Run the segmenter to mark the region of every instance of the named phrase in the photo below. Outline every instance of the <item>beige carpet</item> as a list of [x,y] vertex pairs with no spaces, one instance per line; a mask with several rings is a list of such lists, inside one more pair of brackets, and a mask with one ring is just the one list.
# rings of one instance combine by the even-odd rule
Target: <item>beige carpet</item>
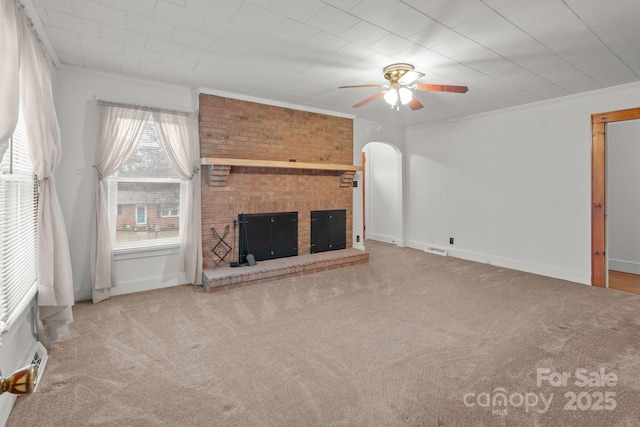
[[[640,296],[596,288],[368,241],[370,263],[207,295],[200,287],[185,286],[116,297],[97,305],[82,302],[75,306],[70,336],[55,344],[37,393],[19,398],[7,426],[526,426],[640,426]],[[548,369],[548,378],[568,372],[567,385],[537,384],[538,369]],[[582,370],[595,383],[582,387]],[[502,391],[507,401],[496,399]],[[605,379],[596,379],[604,369]]]

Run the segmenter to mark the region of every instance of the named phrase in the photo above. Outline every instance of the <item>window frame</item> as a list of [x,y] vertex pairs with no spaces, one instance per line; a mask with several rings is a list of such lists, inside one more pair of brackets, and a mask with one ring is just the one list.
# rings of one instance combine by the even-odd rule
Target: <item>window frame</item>
[[[119,176],[119,170],[103,180],[107,194],[107,212],[113,253],[119,253],[143,251],[165,247],[177,247],[181,246],[186,214],[186,207],[188,186],[186,181],[182,180],[177,176],[169,178],[143,177],[130,176],[130,172],[124,177]],[[179,184],[179,201],[178,214],[172,217],[179,217],[178,237],[165,237],[153,239],[145,239],[123,242],[117,242],[118,224],[118,211],[122,212],[126,210],[124,205],[118,202],[118,183],[140,183]],[[152,231],[153,221],[157,214],[153,218],[149,218],[149,206],[154,204],[157,210],[161,203],[154,201],[136,203],[134,201],[130,204],[135,206],[134,213],[134,219],[131,226],[138,231]],[[138,223],[138,209],[141,205],[145,208],[145,223]],[[145,122],[144,126],[155,125],[153,120],[150,116]],[[156,132],[155,142],[165,151]],[[171,164],[170,159],[167,158],[168,166],[175,170]],[[136,145],[141,144],[142,140],[137,141]]]

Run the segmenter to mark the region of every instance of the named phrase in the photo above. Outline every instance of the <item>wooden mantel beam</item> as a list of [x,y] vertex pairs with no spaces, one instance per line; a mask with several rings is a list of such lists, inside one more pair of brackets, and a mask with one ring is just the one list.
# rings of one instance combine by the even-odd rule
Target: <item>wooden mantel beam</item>
[[318,170],[349,171],[361,171],[363,166],[325,163],[315,163],[297,162],[281,161],[259,160],[246,159],[228,158],[223,158],[203,157],[201,160],[201,165],[224,165],[231,166],[254,167],[279,168],[299,169]]
[[231,167],[236,166],[245,167],[268,168],[296,169],[337,171],[342,172],[340,183],[341,188],[351,186],[356,172],[363,170],[362,166],[325,163],[318,163],[296,162],[278,161],[260,160],[229,158],[223,158],[203,157],[201,160],[201,165],[208,166],[208,182],[210,186],[221,187],[225,186]]

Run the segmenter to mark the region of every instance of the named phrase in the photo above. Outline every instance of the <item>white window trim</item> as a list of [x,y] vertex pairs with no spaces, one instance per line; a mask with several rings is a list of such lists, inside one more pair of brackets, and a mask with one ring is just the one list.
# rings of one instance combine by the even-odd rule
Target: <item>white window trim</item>
[[180,243],[175,243],[171,244],[160,244],[152,246],[140,247],[119,248],[113,250],[114,258],[116,262],[125,260],[134,259],[145,258],[174,255],[180,253]]

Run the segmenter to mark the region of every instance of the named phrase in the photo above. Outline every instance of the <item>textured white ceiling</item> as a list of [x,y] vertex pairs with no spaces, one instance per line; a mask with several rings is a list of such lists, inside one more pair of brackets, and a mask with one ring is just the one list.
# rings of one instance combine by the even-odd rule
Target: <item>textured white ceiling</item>
[[[44,41],[55,51],[50,52],[53,62],[193,87],[200,87],[350,114],[369,120],[410,126],[633,82],[640,80],[640,0],[424,0],[30,0],[33,21],[41,20]],[[416,93],[426,108],[412,112],[409,108],[393,111],[380,99],[355,110],[351,106],[376,93],[377,88],[337,89],[343,85],[386,83],[381,72],[386,65],[407,61],[426,74],[418,83],[466,85],[470,90],[465,94],[430,92]]]

